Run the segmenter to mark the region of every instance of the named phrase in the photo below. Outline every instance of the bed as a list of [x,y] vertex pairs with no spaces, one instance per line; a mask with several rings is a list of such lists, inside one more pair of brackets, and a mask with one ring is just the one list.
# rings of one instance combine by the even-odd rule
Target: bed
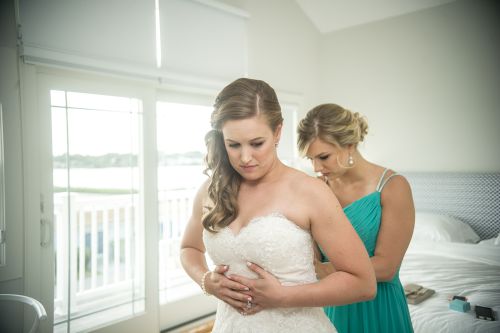
[[[435,294],[418,305],[408,304],[415,332],[420,333],[436,332],[469,333],[500,332],[500,207],[500,174],[419,173],[406,175],[412,187],[416,210],[416,218],[414,234],[400,269],[400,277],[403,284],[414,283],[435,290]],[[466,296],[472,307],[471,311],[463,313],[449,309],[449,298],[453,295]],[[475,305],[490,307],[494,310],[495,322],[476,318],[474,310]]]

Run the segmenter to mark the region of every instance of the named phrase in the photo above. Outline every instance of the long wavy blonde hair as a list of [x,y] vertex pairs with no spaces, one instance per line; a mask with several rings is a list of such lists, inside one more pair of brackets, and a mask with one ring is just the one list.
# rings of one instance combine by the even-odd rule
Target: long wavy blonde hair
[[297,141],[299,152],[303,155],[305,155],[311,143],[317,138],[323,141],[342,148],[352,145],[356,145],[363,140],[368,131],[368,125],[366,120],[359,113],[348,110],[336,104],[331,103],[329,104],[322,104],[317,106],[310,110],[300,122],[297,129],[298,138]]
[[205,229],[211,232],[215,232],[228,225],[237,217],[238,211],[237,197],[242,177],[231,166],[224,143],[222,128],[227,121],[247,119],[261,114],[265,116],[273,133],[283,121],[280,104],[273,88],[263,81],[246,78],[240,78],[227,85],[219,94],[216,99],[211,117],[211,123],[212,129],[205,135],[205,141],[207,148],[207,154],[205,159],[207,166],[205,172],[209,177],[208,196],[211,202],[205,208],[207,212],[202,218],[202,222]]

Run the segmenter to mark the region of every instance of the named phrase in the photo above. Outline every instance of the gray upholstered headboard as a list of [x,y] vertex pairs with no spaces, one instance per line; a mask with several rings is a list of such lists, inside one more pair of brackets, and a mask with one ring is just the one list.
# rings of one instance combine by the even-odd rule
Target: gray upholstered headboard
[[455,217],[469,224],[482,239],[496,237],[500,231],[500,173],[416,173],[408,172],[403,174],[410,182],[415,203],[416,211],[441,213]]

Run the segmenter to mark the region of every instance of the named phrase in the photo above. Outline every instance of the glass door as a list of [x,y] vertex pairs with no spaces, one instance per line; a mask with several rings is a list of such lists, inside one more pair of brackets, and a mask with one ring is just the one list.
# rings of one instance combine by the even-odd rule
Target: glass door
[[[36,148],[40,165],[34,168],[39,185],[28,192],[40,192],[40,226],[36,225],[35,217],[31,223],[34,231],[40,227],[40,239],[28,240],[27,262],[27,283],[36,295],[37,289],[49,315],[48,326],[42,332],[121,332],[125,329],[133,331],[156,331],[158,327],[157,312],[157,271],[150,263],[149,257],[156,257],[157,247],[150,246],[152,238],[157,239],[155,233],[147,230],[145,202],[146,189],[151,193],[151,186],[145,183],[147,163],[144,140],[145,107],[152,110],[154,95],[148,88],[125,84],[121,81],[97,79],[90,76],[81,79],[78,74],[48,70],[37,74],[38,113],[32,115],[30,130],[40,131],[30,141],[31,157]],[[149,217],[150,225],[157,225]],[[150,160],[149,165],[155,170]]]
[[144,311],[144,259],[142,197],[139,147],[142,111],[141,102],[133,98],[101,95],[51,89],[52,142],[53,160],[53,199],[54,215],[53,226],[55,271],[54,288],[54,332],[85,331]]
[[213,313],[215,309],[215,298],[202,295],[200,288],[185,272],[181,266],[179,258],[180,254],[179,249],[183,232],[191,213],[194,197],[197,190],[206,179],[203,172],[205,168],[204,157],[206,152],[204,137],[210,128],[210,117],[212,108],[205,105],[199,105],[182,103],[157,102],[156,121],[157,119],[158,193],[159,240],[159,276],[160,316],[160,328],[165,329]]

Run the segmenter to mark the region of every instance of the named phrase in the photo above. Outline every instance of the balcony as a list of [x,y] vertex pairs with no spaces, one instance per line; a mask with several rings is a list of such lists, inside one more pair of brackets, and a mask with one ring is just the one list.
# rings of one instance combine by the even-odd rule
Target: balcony
[[[103,322],[110,322],[110,317],[122,318],[128,314],[144,311],[144,229],[142,215],[142,205],[137,194],[104,195],[56,193],[54,197],[54,217],[55,273],[55,284],[54,317],[55,331],[61,330],[71,316],[72,324],[84,329],[95,326],[102,314],[103,309],[107,311]],[[159,191],[159,263],[160,303],[168,303],[190,295],[199,292],[197,285],[188,278],[179,262],[179,248],[182,234],[191,212],[195,189]]]

